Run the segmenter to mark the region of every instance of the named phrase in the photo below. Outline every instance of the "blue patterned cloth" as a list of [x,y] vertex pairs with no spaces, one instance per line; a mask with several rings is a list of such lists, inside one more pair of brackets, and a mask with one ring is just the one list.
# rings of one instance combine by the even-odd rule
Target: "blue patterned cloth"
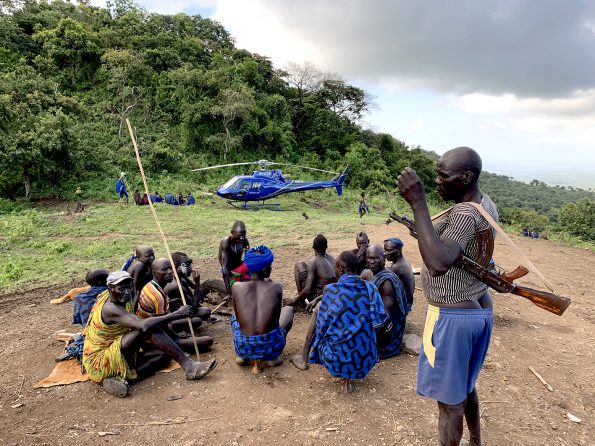
[[75,296],[73,300],[73,315],[72,324],[79,324],[85,327],[87,323],[91,309],[97,300],[97,296],[108,288],[105,286],[93,286],[86,292],[80,293]]
[[394,296],[394,303],[390,311],[387,311],[389,318],[377,332],[377,350],[379,359],[386,359],[401,353],[402,341],[405,330],[406,316],[408,312],[406,294],[402,283],[395,273],[385,268],[373,277],[372,282],[380,290],[385,281],[390,281],[395,291]]
[[323,296],[319,305],[315,334],[311,345],[310,362],[324,366],[333,376],[352,379],[360,379],[365,377],[377,362],[376,334],[375,329],[384,323],[387,318],[382,300],[377,288],[372,284],[363,280],[359,276],[352,274],[343,274],[335,284],[330,284],[325,287]]
[[231,324],[235,351],[237,356],[244,359],[269,360],[275,359],[281,355],[286,344],[286,336],[287,332],[283,327],[279,326],[271,332],[260,335],[254,335],[250,336],[244,335],[240,332],[240,326],[235,315],[231,316]]

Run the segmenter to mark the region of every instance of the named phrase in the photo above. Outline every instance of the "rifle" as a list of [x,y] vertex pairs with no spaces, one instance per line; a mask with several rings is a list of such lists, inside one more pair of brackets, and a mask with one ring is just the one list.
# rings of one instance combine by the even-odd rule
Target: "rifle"
[[[552,293],[521,286],[514,283],[514,280],[525,275],[529,272],[525,267],[521,266],[517,267],[514,271],[504,274],[499,274],[481,265],[469,257],[461,253],[455,264],[457,266],[465,270],[496,291],[500,293],[511,293],[526,298],[539,307],[557,315],[561,316],[570,304],[572,299],[566,297],[557,295]],[[390,212],[389,217],[407,227],[414,238],[418,238],[415,222],[404,216],[399,216],[394,212]]]

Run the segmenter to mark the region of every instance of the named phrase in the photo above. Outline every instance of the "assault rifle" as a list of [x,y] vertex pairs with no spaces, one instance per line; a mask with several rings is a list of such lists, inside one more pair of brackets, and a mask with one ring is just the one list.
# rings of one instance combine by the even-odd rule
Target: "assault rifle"
[[[510,273],[500,274],[486,268],[467,256],[461,253],[456,262],[456,266],[462,268],[499,293],[511,293],[526,298],[539,307],[557,315],[561,316],[570,304],[571,300],[570,298],[543,291],[533,289],[517,285],[512,282],[516,279],[525,275],[529,272],[525,267],[520,266]],[[394,212],[390,212],[389,217],[407,227],[413,237],[417,238],[416,223],[405,216],[399,216]]]

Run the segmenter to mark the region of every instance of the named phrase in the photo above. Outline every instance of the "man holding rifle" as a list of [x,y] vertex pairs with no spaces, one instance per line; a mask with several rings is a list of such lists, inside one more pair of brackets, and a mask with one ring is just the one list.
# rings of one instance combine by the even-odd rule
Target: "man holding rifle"
[[446,200],[454,200],[455,205],[433,225],[425,198],[424,186],[413,169],[407,168],[398,176],[397,185],[401,194],[411,207],[414,216],[420,253],[424,262],[421,271],[422,288],[428,303],[428,307],[418,371],[417,393],[438,401],[439,413],[439,444],[444,446],[459,445],[463,431],[463,417],[470,432],[469,446],[481,446],[479,402],[475,384],[487,353],[493,323],[492,302],[487,285],[456,264],[461,253],[473,259],[481,248],[478,235],[489,230],[496,234],[481,214],[470,202],[480,204],[497,222],[498,216],[496,207],[490,198],[479,190],[478,181],[482,166],[480,156],[473,150],[466,147],[458,147],[445,153],[438,161],[436,183],[439,194]]

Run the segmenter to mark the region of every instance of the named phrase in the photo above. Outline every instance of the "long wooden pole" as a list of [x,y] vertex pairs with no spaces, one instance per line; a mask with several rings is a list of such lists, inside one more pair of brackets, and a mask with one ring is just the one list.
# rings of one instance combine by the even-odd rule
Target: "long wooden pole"
[[[167,256],[171,264],[180,295],[184,306],[187,305],[185,297],[177,271],[174,264],[170,249],[163,230],[157,215],[151,199],[146,178],[142,164],[135,136],[130,121],[126,117],[126,121],[135,152],[145,191],[152,214],[166,250]],[[200,360],[199,352],[193,327],[191,318],[188,316],[188,322],[190,331],[193,341],[197,358],[197,360]]]

